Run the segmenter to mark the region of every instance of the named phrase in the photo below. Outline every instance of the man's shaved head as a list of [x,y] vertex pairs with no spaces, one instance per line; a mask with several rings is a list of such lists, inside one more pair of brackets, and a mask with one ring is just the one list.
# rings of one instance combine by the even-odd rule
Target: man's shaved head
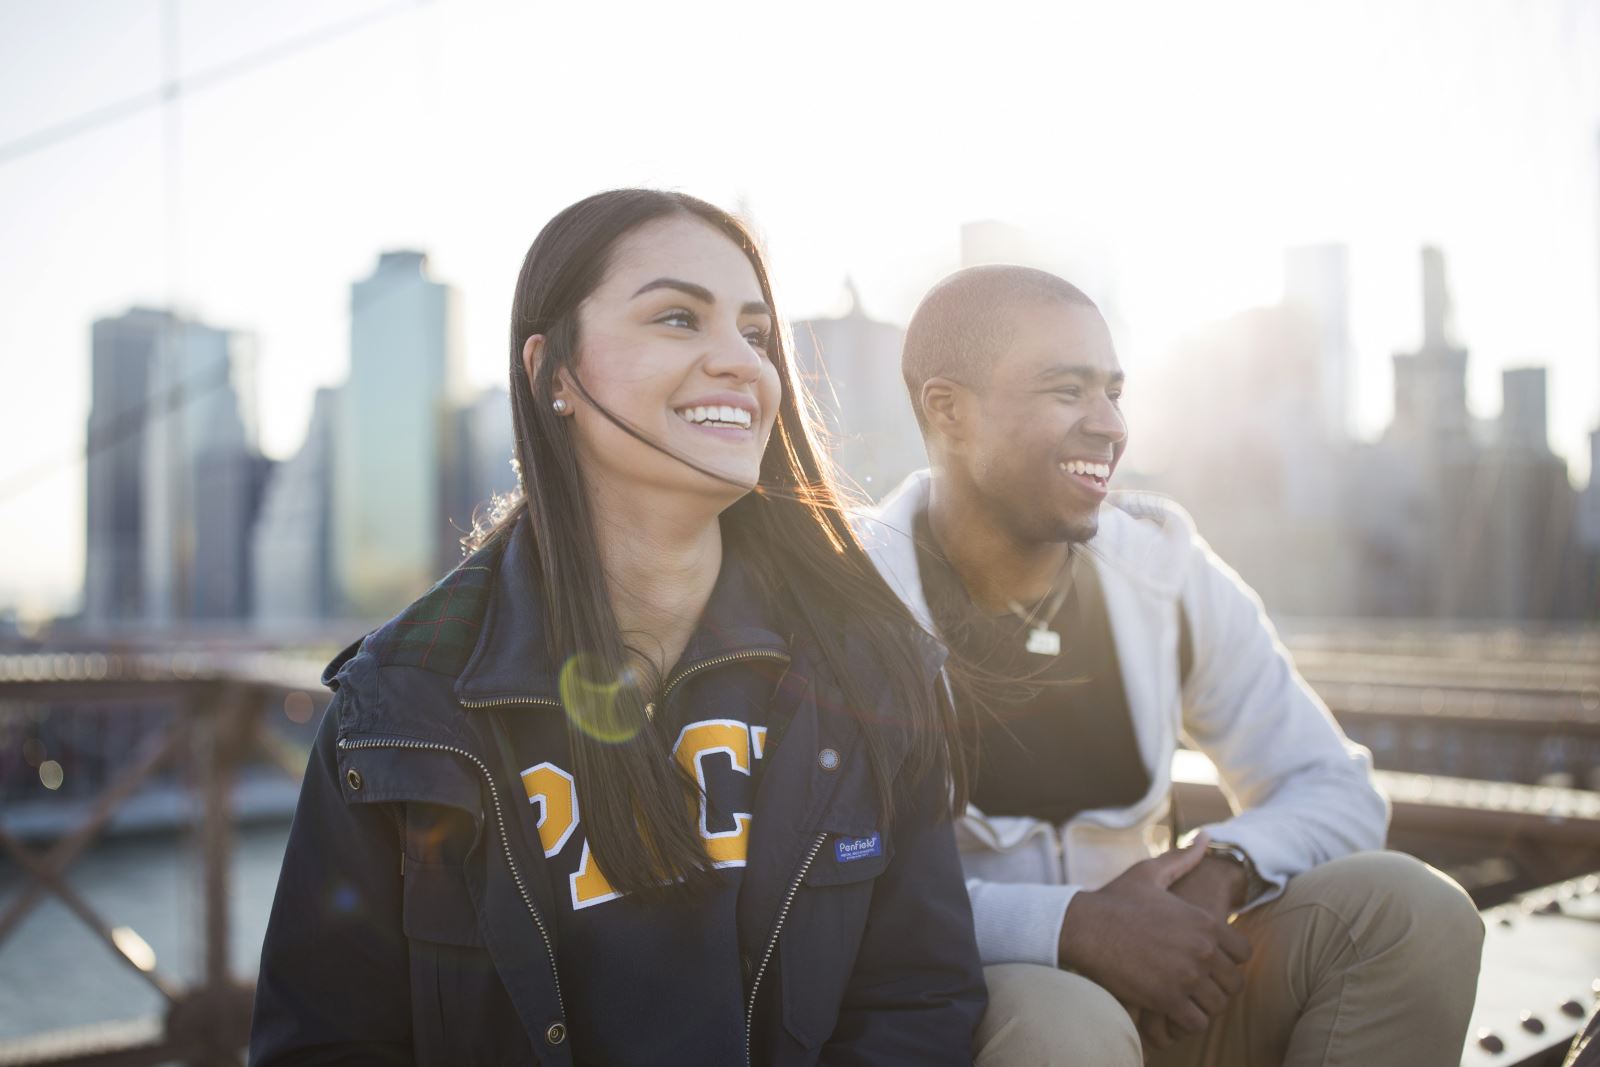
[[1048,272],[1016,265],[985,265],[963,269],[938,282],[921,301],[907,329],[902,358],[902,371],[919,424],[926,434],[927,424],[921,398],[923,385],[932,377],[946,377],[980,391],[987,382],[997,355],[1005,350],[1015,334],[1015,313],[1019,308],[1041,304],[1060,303],[1098,310],[1093,301],[1076,286]]

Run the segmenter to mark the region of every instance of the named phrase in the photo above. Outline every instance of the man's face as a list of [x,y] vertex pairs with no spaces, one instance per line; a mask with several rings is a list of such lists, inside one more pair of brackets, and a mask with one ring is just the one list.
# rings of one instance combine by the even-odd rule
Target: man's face
[[960,451],[971,481],[994,515],[1019,541],[1086,541],[1097,532],[1098,509],[1126,445],[1127,428],[1119,406],[1124,379],[1107,327],[1097,310],[1081,305],[1054,302],[1021,304],[1013,313],[1014,336],[996,357],[988,383],[975,392],[977,416]]

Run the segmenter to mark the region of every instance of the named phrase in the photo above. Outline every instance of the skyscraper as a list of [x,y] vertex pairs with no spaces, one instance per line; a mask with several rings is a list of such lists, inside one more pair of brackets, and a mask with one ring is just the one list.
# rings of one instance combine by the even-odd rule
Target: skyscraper
[[797,321],[794,326],[796,364],[812,390],[833,441],[832,455],[840,467],[866,494],[875,500],[927,460],[901,370],[901,352],[906,332],[898,326],[870,319],[862,308],[854,286],[846,282],[852,304],[844,316]]
[[1430,247],[1422,249],[1423,313],[1424,335],[1421,347],[1415,353],[1399,353],[1394,356],[1394,416],[1385,437],[1421,448],[1432,459],[1445,459],[1471,448],[1470,422],[1466,402],[1466,374],[1468,351],[1455,344],[1450,296],[1446,280],[1444,257],[1439,249]]
[[451,415],[455,436],[453,465],[446,479],[446,518],[457,543],[485,513],[483,509],[494,497],[515,491],[518,485],[513,463],[514,437],[510,398],[505,388],[491,387],[480,391]]
[[93,625],[138,620],[144,606],[142,569],[144,438],[146,410],[158,347],[170,317],[163,312],[135,308],[118,317],[98,320],[92,326],[91,402],[87,431],[86,559],[85,563],[84,618]]
[[383,252],[374,273],[352,286],[350,377],[343,390],[335,433],[332,576],[339,614],[372,618],[390,613],[424,590],[457,556],[445,522],[441,481],[449,467],[449,419],[460,376],[459,319],[455,292],[428,277],[426,255],[415,251]]
[[1347,248],[1338,244],[1320,244],[1290,248],[1285,255],[1284,303],[1311,315],[1317,324],[1321,349],[1318,361],[1319,414],[1330,442],[1348,437],[1350,385],[1349,293]]
[[198,322],[174,320],[154,365],[151,392],[156,404],[145,430],[144,532],[143,565],[146,602],[144,617],[159,624],[192,619],[238,619],[249,615],[248,543],[262,479],[253,412],[253,360],[248,339]]
[[317,391],[305,441],[292,459],[278,466],[265,490],[259,516],[252,534],[253,615],[267,629],[330,617],[334,612],[334,592],[331,582],[331,514],[333,450],[339,391],[326,387]]
[[92,624],[125,621],[170,624],[188,620],[245,618],[249,610],[248,538],[265,469],[256,446],[252,354],[248,338],[164,311],[134,308],[118,318],[98,320],[93,329],[85,615]]

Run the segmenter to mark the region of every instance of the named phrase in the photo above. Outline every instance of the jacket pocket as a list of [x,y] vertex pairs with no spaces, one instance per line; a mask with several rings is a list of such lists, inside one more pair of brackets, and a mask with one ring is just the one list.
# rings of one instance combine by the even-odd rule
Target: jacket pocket
[[523,1029],[486,948],[463,868],[459,865],[424,863],[408,856],[404,859],[403,926],[409,947],[413,1043],[419,1065],[479,1065],[527,1062],[532,1053]]
[[478,928],[477,915],[466,882],[463,869],[456,865],[419,862],[408,855],[404,857],[403,928],[407,938],[448,945],[483,948],[485,943]]
[[894,854],[888,832],[880,830],[868,836],[830,833],[798,890],[778,948],[782,977],[783,1022],[788,1033],[806,1049],[822,1046],[832,1035],[846,997],[865,930],[877,877],[887,870]]

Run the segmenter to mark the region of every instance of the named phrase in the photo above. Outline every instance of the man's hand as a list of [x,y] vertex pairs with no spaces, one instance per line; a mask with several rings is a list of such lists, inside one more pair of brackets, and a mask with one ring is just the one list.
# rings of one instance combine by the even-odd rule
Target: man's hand
[[1239,966],[1249,958],[1249,942],[1222,919],[1173,893],[1170,887],[1201,864],[1208,839],[1202,834],[1187,848],[1172,851],[1134,865],[1102,889],[1077,893],[1067,908],[1059,941],[1059,962],[1101,985],[1134,1011],[1146,1039],[1158,1049],[1180,1037],[1202,1031],[1244,985]]
[[1214,918],[1225,922],[1243,904],[1248,887],[1248,875],[1243,867],[1227,859],[1213,855],[1205,855],[1194,868],[1173,883],[1171,892],[1201,909]]

